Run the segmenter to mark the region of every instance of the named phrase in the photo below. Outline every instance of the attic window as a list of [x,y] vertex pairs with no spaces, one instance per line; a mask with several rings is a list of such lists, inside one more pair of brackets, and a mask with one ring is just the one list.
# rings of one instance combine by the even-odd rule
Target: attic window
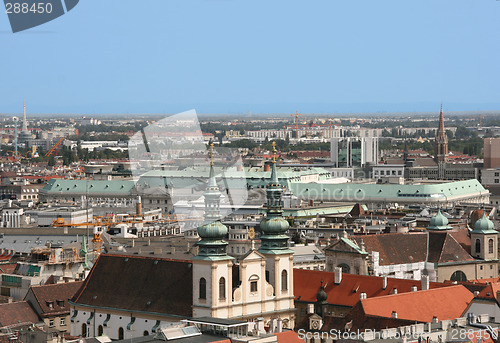
[[64,300],[58,300],[56,301],[58,306],[63,307],[64,307]]
[[53,309],[54,307],[54,302],[52,301],[46,301],[46,303],[49,308],[49,309]]

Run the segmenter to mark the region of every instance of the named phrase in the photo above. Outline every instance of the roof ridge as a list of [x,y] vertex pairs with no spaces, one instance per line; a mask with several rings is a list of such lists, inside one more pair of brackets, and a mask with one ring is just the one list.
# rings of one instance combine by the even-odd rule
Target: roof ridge
[[118,254],[104,253],[106,254],[102,254],[98,257],[102,256],[109,257],[123,257],[127,258],[144,259],[157,260],[168,261],[179,262],[192,263],[192,261],[190,260],[175,259],[171,258],[159,257],[148,256],[138,255]]
[[405,292],[401,293],[384,295],[375,297],[371,297],[364,299],[363,299],[359,301],[365,302],[370,300],[374,300],[392,296],[394,297],[403,296],[409,296],[413,294],[417,294],[421,295],[422,293],[421,292],[442,291],[448,291],[451,289],[455,289],[462,288],[466,290],[472,294],[466,287],[460,284],[456,284],[458,285],[454,285],[446,287],[438,287],[425,290],[421,290],[414,292]]

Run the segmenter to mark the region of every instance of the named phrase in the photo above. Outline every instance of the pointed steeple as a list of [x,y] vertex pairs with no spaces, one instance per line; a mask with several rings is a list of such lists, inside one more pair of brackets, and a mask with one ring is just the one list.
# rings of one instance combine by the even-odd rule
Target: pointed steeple
[[443,107],[441,103],[440,115],[439,122],[439,126],[438,130],[443,132],[445,131],[444,122]]
[[80,250],[79,252],[80,256],[83,260],[83,266],[86,270],[87,269],[89,268],[88,263],[88,251],[87,247],[86,240],[85,236],[83,236]]
[[[438,128],[436,132],[435,143],[435,154],[434,158],[436,163],[441,166],[439,174],[443,174],[444,170],[443,165],[447,162],[448,158],[448,140],[444,124],[444,116],[443,114],[442,103],[441,106]],[[444,175],[438,175],[439,178],[444,178]]]
[[228,233],[228,229],[220,220],[220,201],[221,193],[217,184],[214,169],[213,157],[214,155],[214,146],[212,142],[209,149],[210,167],[209,177],[204,195],[205,201],[205,223],[198,228],[197,231],[201,239],[197,244],[199,248],[198,254],[194,259],[210,259],[208,260],[233,259],[226,252],[226,247],[228,244],[224,239]]
[[270,180],[267,186],[266,194],[267,198],[267,204],[266,217],[260,223],[260,228],[262,232],[261,237],[261,246],[259,250],[261,253],[270,254],[289,253],[288,242],[289,237],[285,234],[289,227],[289,223],[282,217],[283,209],[282,211],[283,203],[282,196],[283,190],[282,186],[279,182],[277,175],[276,164],[276,143],[272,142],[273,148],[272,166]]

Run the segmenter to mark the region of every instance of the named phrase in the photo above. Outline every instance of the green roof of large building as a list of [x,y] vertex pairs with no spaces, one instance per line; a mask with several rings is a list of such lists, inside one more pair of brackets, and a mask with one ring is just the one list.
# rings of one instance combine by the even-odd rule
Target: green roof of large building
[[51,179],[44,188],[40,191],[42,194],[53,195],[57,194],[64,195],[64,193],[70,193],[74,195],[99,195],[104,194],[125,196],[130,194],[135,185],[134,181],[110,180],[112,181],[100,180],[83,180],[61,179]]
[[290,186],[292,193],[301,198],[325,200],[326,201],[346,201],[365,202],[372,201],[392,203],[396,202],[444,202],[460,200],[465,200],[490,193],[481,185],[477,179],[456,181],[433,184],[407,184],[403,185],[395,184],[374,184],[352,183],[335,184],[317,183],[291,183]]

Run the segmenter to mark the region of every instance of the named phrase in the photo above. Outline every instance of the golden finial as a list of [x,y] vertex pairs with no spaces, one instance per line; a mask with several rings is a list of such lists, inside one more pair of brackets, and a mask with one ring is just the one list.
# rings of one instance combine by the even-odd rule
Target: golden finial
[[276,155],[277,151],[276,147],[276,143],[274,140],[272,143],[272,162],[275,163],[276,163]]
[[214,144],[212,141],[210,144],[209,155],[210,161],[210,165],[213,166],[214,164],[213,160],[214,154]]

